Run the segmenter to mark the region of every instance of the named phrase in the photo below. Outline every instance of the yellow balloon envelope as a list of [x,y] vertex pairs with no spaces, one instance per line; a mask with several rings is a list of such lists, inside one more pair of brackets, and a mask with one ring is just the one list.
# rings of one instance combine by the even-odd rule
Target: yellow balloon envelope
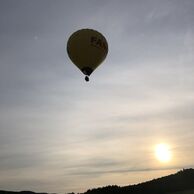
[[67,43],[67,52],[69,57],[74,64],[86,75],[86,81],[90,80],[87,76],[91,76],[90,75],[103,61],[106,57],[108,52],[108,45],[106,40],[104,36],[100,33],[94,30],[90,29],[83,29],[75,32],[71,35]]

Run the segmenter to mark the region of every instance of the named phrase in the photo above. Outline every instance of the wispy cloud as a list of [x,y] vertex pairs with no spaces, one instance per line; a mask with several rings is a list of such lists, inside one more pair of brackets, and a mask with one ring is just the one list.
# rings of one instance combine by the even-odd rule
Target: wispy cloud
[[[10,190],[30,190],[49,192],[61,192],[82,191],[86,188],[109,184],[126,184],[138,182],[173,172],[184,167],[192,167],[194,162],[193,153],[193,126],[194,107],[193,100],[194,69],[193,64],[194,33],[193,24],[194,19],[193,11],[194,5],[193,1],[162,1],[148,0],[146,3],[142,1],[87,1],[79,2],[74,0],[70,2],[63,1],[51,2],[53,1],[29,2],[22,0],[15,2],[7,0],[1,2],[0,13],[0,145],[0,159],[1,187]],[[68,58],[66,51],[66,43],[71,33],[81,28],[93,28],[103,33],[107,38],[109,45],[109,51],[106,61],[92,74],[90,83],[84,83],[84,77]],[[154,145],[163,141],[169,144],[173,153],[173,161],[167,165],[157,163],[153,151]]]

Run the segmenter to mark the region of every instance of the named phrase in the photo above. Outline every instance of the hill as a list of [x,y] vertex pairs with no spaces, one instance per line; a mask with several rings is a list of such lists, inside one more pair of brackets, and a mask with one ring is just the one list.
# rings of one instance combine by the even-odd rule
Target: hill
[[194,194],[194,190],[188,190],[186,191],[181,191],[170,193],[167,194]]
[[185,191],[194,189],[194,169],[186,169],[180,171],[175,174],[170,175],[160,178],[149,181],[135,185],[131,185],[123,187],[115,186],[108,186],[106,187],[89,190],[82,194],[100,194],[104,193],[111,194],[123,194],[121,193],[128,194],[169,194],[177,192]]
[[[114,185],[112,186],[108,186],[100,188],[89,190],[81,194],[194,194],[194,169],[184,169],[174,174],[159,178],[149,181],[142,183],[138,183],[140,184],[126,186],[122,187]],[[15,191],[6,191],[0,190],[0,194],[48,194],[46,193],[37,193],[29,191],[13,192]]]

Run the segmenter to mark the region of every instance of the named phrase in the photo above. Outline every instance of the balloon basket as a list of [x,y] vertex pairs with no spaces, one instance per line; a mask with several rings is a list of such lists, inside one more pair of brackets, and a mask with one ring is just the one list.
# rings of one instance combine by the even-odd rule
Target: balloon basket
[[89,81],[89,77],[87,76],[85,76],[85,81],[88,82]]

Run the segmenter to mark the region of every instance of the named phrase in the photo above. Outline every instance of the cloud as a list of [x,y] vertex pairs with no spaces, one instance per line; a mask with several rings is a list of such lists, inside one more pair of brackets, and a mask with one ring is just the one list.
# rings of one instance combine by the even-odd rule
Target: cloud
[[[141,177],[143,181],[180,168],[192,166],[194,160],[192,156],[193,138],[193,45],[193,1],[160,1],[150,0],[146,3],[133,1],[121,1],[102,2],[98,1],[68,2],[56,1],[27,2],[23,0],[17,2],[3,1],[0,10],[0,59],[0,150],[0,171],[4,180],[0,181],[8,189],[29,189],[47,192],[60,192],[76,190],[79,192],[90,185],[104,185],[112,183],[120,183],[139,182]],[[66,43],[71,33],[81,28],[95,28],[105,35],[109,43],[109,53],[104,63],[94,72],[89,83],[85,83],[82,74],[69,60],[66,51]],[[171,146],[177,159],[170,165],[162,167],[155,163],[152,146],[161,141],[167,141]]]

